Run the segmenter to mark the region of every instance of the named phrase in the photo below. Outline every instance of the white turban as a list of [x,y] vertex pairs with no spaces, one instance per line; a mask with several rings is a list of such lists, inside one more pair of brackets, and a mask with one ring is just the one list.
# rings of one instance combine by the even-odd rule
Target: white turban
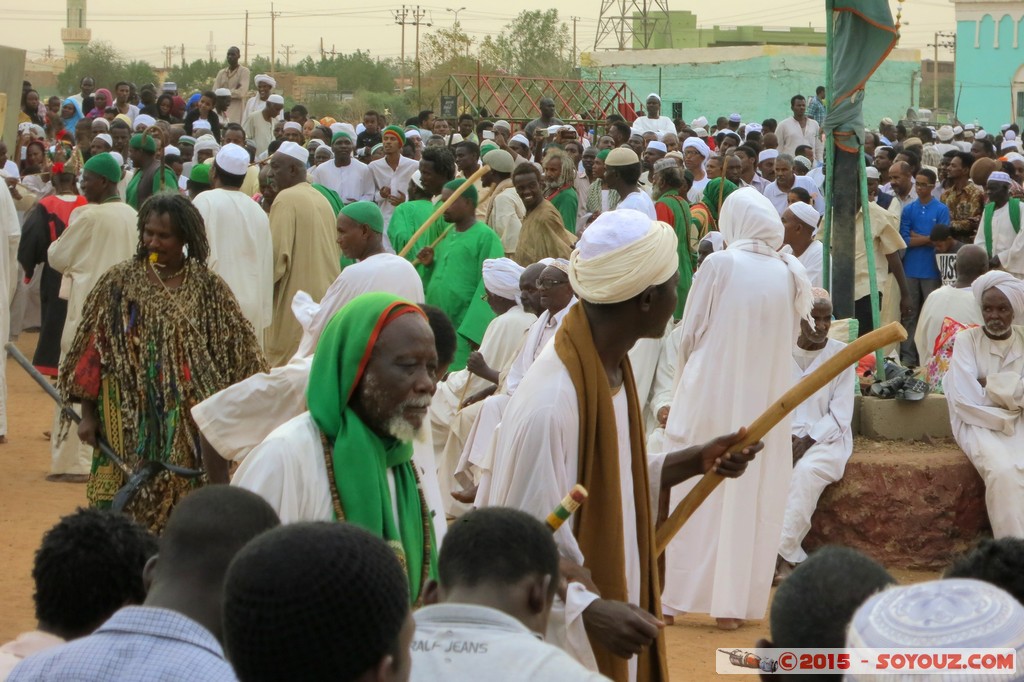
[[141,125],[147,128],[155,125],[156,121],[152,116],[145,114],[140,114],[135,117],[133,124],[133,128],[137,128]]
[[[812,304],[811,285],[804,267],[795,256],[777,252],[783,244],[784,229],[778,212],[770,200],[753,187],[744,187],[733,192],[723,203],[720,214],[719,227],[730,249],[745,249],[777,257],[786,264],[794,281],[796,292],[794,305],[798,318],[806,319],[813,324],[810,315]],[[759,242],[762,248],[757,248]]]
[[711,156],[711,151],[708,145],[699,138],[695,137],[691,137],[686,139],[682,146],[683,150],[690,148],[695,148],[705,160]]
[[989,289],[994,287],[1006,296],[1014,310],[1014,323],[1018,324],[1024,321],[1024,281],[1019,280],[1005,271],[997,270],[992,270],[976,279],[972,285],[972,291],[977,303],[981,306],[984,293]]
[[758,158],[758,164],[759,164],[767,160],[771,160],[777,158],[779,154],[777,150],[773,149],[767,149],[760,152]]
[[212,131],[212,124],[207,120],[202,119],[198,119],[192,123],[193,131],[198,130],[208,130]]
[[802,202],[796,202],[788,206],[788,209],[802,222],[812,228],[812,236],[817,234],[818,224],[821,217],[814,207],[801,201]]
[[98,139],[106,143],[109,147],[113,147],[112,137],[107,133],[100,133],[93,138]]
[[296,130],[300,132],[302,131],[302,126],[298,122],[292,121],[288,121],[284,123],[282,130]]
[[650,93],[647,97],[646,99],[649,100],[649,99],[654,98],[660,103],[661,101],[661,97],[656,93]]
[[220,151],[220,146],[212,135],[207,134],[199,137],[194,146],[194,151],[197,155],[201,151],[209,150],[215,152]]
[[522,144],[528,146],[530,145],[530,141],[522,134],[517,133],[508,141],[513,142],[517,142]]
[[262,83],[266,83],[270,85],[271,88],[275,88],[277,84],[276,80],[272,77],[266,74],[259,74],[255,76],[254,81],[257,86]]
[[584,232],[570,258],[569,278],[574,291],[580,299],[598,304],[611,304],[623,302],[642,293],[647,287],[664,283],[678,270],[677,239],[673,228],[664,222],[653,221],[644,213],[630,209],[620,209],[601,214]]
[[483,261],[482,270],[483,281],[486,290],[491,293],[502,298],[514,300],[519,304],[521,301],[520,278],[525,269],[509,258],[498,258]]

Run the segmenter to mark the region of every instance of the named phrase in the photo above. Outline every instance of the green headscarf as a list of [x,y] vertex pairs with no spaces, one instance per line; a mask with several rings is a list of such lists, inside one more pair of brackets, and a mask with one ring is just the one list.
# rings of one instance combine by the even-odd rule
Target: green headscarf
[[[710,181],[705,187],[702,199],[702,203],[707,207],[713,218],[717,222],[719,216],[721,205],[730,194],[738,189],[735,184],[723,178],[717,178]],[[724,183],[724,187],[720,191],[720,186]]]
[[604,149],[597,152],[597,158],[603,161],[606,160],[611,151],[610,149]]
[[[334,482],[346,521],[356,524],[388,542],[406,568],[410,583],[411,601],[416,601],[423,586],[424,542],[430,541],[429,575],[436,575],[436,553],[431,520],[424,517],[412,459],[412,443],[377,436],[350,407],[350,400],[363,375],[378,337],[386,325],[404,314],[424,315],[418,307],[391,294],[376,292],[356,297],[335,314],[322,333],[313,359],[307,391],[307,405],[315,423],[333,445]],[[397,525],[392,510],[392,501],[387,476],[388,467],[394,474],[398,513]]]

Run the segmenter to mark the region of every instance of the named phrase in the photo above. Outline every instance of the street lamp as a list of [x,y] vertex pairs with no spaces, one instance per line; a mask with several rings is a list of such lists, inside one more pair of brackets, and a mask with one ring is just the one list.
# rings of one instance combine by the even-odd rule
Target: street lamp
[[454,14],[455,16],[454,24],[458,24],[458,16],[460,12],[466,10],[466,7],[461,7],[457,9],[447,8],[446,7],[446,11]]

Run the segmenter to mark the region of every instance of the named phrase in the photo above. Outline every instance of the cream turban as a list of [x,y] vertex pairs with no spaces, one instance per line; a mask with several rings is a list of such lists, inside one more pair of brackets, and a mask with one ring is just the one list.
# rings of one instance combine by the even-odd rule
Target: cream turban
[[502,298],[513,300],[520,304],[521,291],[519,284],[521,275],[525,269],[509,258],[483,260],[482,271],[483,280],[486,291]]
[[664,283],[678,270],[677,239],[673,228],[663,222],[651,220],[646,214],[630,209],[620,209],[601,214],[584,232],[570,258],[569,278],[573,289],[581,300],[599,304],[613,304],[628,300],[642,293],[647,287]]
[[[796,292],[794,305],[798,318],[806,319],[813,324],[810,315],[812,304],[811,285],[804,267],[795,256],[777,252],[783,244],[784,229],[778,212],[770,200],[753,187],[745,187],[734,191],[722,204],[719,227],[730,248],[751,250],[778,258],[786,264],[794,281]],[[767,249],[758,249],[756,243],[767,245]]]
[[197,155],[201,151],[210,151],[217,152],[220,150],[220,146],[212,135],[206,134],[208,135],[203,135],[198,138],[194,146],[194,151]]
[[997,270],[992,270],[976,279],[972,285],[972,291],[979,306],[981,306],[984,293],[989,289],[995,287],[1008,298],[1014,311],[1014,323],[1019,324],[1024,322],[1024,281],[1019,280],[1005,271]]

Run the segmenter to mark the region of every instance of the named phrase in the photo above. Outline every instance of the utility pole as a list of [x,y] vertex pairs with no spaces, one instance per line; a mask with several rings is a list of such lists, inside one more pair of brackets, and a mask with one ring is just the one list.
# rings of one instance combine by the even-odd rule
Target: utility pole
[[274,10],[274,4],[271,2],[271,73],[273,74],[276,70],[276,14]]
[[209,41],[206,47],[207,47],[209,55],[209,61],[212,62],[214,61],[214,51],[216,50],[216,46],[213,42],[213,33],[211,30],[209,33]]
[[53,51],[52,47],[48,46],[44,51],[44,55],[46,60],[52,59],[53,55]]
[[572,65],[574,69],[576,67],[577,47],[577,23],[580,18],[576,16],[571,16],[570,19],[572,21],[573,29],[573,42]]
[[294,45],[282,45],[282,49],[278,52],[286,57],[286,67],[290,67],[290,56]]
[[185,47],[183,43],[180,46],[180,50],[182,67],[183,67],[187,66],[185,56]]
[[248,63],[248,49],[249,43],[248,39],[249,19],[249,13],[246,9],[245,14],[244,47],[243,45],[244,53],[244,59],[243,63],[247,65]]
[[174,48],[174,46],[163,45],[164,53],[164,68],[169,70],[172,66],[172,55]]
[[413,12],[413,19],[412,23],[415,27],[415,60],[417,76],[417,98],[418,106],[421,106],[421,77],[419,55],[419,28],[421,24],[428,27],[432,26],[432,22],[424,22],[423,20],[427,15],[427,11],[422,9],[418,4]]
[[406,75],[405,50],[405,26],[407,22],[408,10],[403,4],[400,10],[393,10],[393,14],[395,19],[395,23],[401,26],[401,71],[400,69],[401,84],[400,89],[404,92],[405,79]]
[[[939,47],[953,49],[955,55],[956,39],[956,34],[951,32],[945,32],[939,31],[934,33],[934,43],[927,45],[933,47],[933,66],[932,70],[933,80],[933,101],[932,105],[933,113],[938,107],[938,92],[939,88],[938,79],[938,51]],[[940,38],[950,38],[951,40],[940,42]]]

